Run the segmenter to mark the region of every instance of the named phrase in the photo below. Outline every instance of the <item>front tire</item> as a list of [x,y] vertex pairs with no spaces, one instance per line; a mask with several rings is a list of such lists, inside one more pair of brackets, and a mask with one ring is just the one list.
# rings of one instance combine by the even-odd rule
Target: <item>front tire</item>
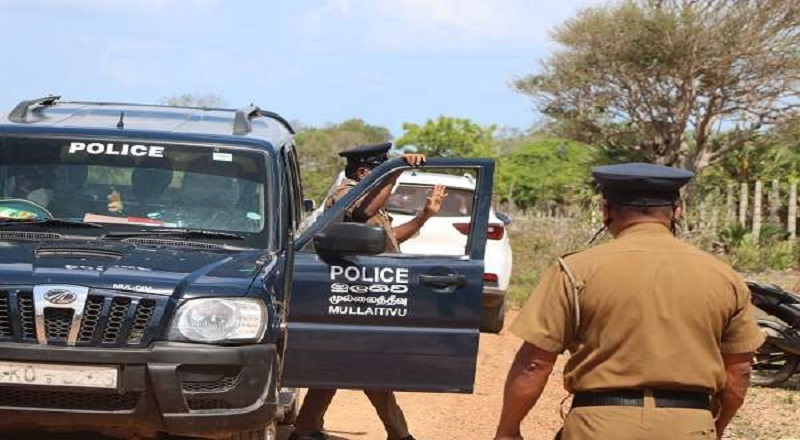
[[498,305],[491,307],[485,307],[481,309],[480,327],[480,331],[484,332],[497,334],[503,329],[504,325],[506,306],[506,301],[504,297]]

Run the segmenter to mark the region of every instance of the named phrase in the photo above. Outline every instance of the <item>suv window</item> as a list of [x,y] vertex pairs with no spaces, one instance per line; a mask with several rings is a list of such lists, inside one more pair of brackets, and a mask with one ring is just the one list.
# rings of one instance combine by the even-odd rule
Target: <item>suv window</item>
[[25,199],[46,208],[53,217],[104,223],[113,228],[128,225],[203,229],[255,234],[263,233],[269,222],[265,208],[266,155],[259,152],[233,148],[190,145],[155,144],[115,139],[111,141],[82,141],[22,138],[0,139],[0,199]]

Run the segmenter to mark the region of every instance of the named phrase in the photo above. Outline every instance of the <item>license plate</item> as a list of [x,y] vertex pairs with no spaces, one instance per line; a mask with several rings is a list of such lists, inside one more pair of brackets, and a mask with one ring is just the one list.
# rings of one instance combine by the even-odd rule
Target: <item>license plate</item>
[[30,363],[0,361],[0,384],[29,385],[71,387],[105,388],[112,389],[117,388],[118,378],[118,367],[100,366],[64,365],[54,364]]

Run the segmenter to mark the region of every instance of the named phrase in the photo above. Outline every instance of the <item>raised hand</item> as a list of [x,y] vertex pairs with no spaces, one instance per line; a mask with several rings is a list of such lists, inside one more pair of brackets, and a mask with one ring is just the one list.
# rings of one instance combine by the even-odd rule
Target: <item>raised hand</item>
[[425,209],[425,214],[429,216],[435,216],[440,210],[443,202],[448,195],[446,191],[446,187],[443,185],[435,185],[432,190],[430,195],[427,199]]

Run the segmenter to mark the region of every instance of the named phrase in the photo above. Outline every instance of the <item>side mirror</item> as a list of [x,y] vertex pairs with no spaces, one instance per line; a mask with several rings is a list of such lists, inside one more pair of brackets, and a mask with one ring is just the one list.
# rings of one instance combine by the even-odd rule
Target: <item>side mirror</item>
[[386,238],[384,229],[378,226],[356,223],[343,222],[334,224],[324,232],[316,235],[313,242],[318,253],[357,255],[376,255],[385,252],[386,244]]
[[304,199],[303,202],[303,206],[304,212],[308,213],[312,212],[316,209],[316,205],[314,200],[308,199]]
[[512,220],[509,215],[504,212],[495,212],[496,217],[507,226],[511,224]]

